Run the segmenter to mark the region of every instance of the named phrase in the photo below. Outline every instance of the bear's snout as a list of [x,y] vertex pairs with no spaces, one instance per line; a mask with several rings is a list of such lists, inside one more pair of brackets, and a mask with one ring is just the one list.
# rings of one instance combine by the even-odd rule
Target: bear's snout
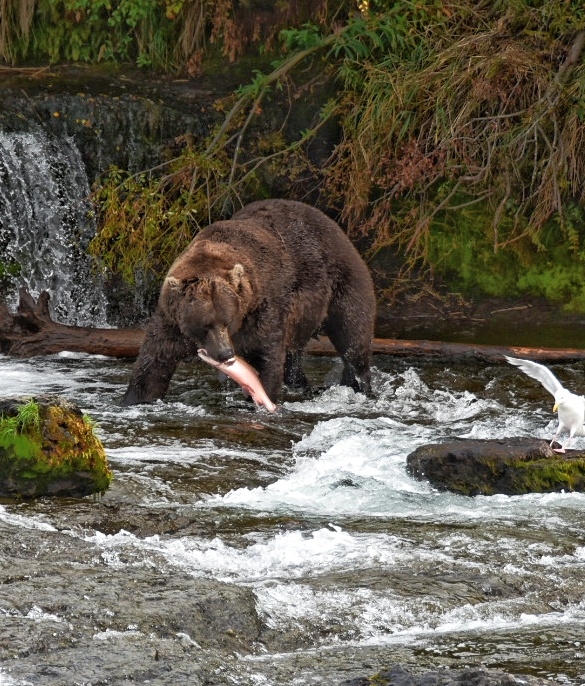
[[235,352],[227,330],[221,330],[211,330],[207,335],[204,347],[208,355],[219,362],[226,362],[235,356]]
[[217,353],[212,355],[213,358],[220,362],[226,362],[230,360],[235,357],[235,353],[232,347],[228,348],[224,348],[220,349]]

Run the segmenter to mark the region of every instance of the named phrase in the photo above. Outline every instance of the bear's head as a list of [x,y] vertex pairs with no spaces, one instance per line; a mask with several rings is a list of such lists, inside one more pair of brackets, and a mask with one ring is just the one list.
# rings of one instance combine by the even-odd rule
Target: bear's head
[[241,263],[237,263],[228,270],[219,270],[213,274],[200,277],[182,278],[172,275],[167,276],[163,285],[159,306],[165,314],[180,330],[183,336],[194,342],[197,347],[205,349],[208,355],[217,361],[224,362],[235,355],[232,339],[233,334],[238,331],[249,308],[251,297],[251,287]]

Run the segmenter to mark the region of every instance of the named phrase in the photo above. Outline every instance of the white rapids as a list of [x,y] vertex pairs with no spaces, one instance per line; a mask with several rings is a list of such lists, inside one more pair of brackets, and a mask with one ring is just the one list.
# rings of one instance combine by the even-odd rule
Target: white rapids
[[[515,435],[552,436],[556,418],[543,412],[538,398],[516,389],[515,371],[504,365],[475,369],[472,384],[468,367],[406,364],[380,359],[374,374],[376,396],[373,400],[326,382],[330,360],[315,360],[310,363],[313,376],[325,380],[324,388],[311,399],[289,397],[279,418],[253,409],[236,389],[219,387],[211,371],[195,365],[178,376],[165,403],[127,408],[118,407],[129,372],[128,364],[83,356],[62,355],[26,362],[0,357],[0,396],[57,393],[71,399],[96,419],[116,478],[104,499],[129,498],[153,508],[171,506],[201,522],[233,522],[230,532],[205,535],[139,536],[122,529],[114,533],[71,529],[70,536],[94,547],[96,564],[109,566],[146,565],[167,576],[175,570],[253,588],[263,621],[278,632],[299,631],[313,637],[311,651],[363,650],[383,661],[397,647],[461,660],[461,664],[499,665],[519,674],[537,660],[543,675],[574,686],[582,683],[580,635],[585,635],[585,495],[577,493],[469,498],[440,492],[406,474],[406,457],[415,447],[449,437],[495,438]],[[37,527],[44,536],[51,536],[51,519],[29,507],[25,516],[7,504],[0,506],[0,520],[14,529]],[[295,660],[284,654],[246,657],[241,684],[269,684],[269,660]],[[572,654],[574,662],[561,671],[554,653],[562,644],[563,661]],[[192,492],[184,482],[189,472],[202,481]],[[248,446],[245,431],[256,431],[261,440]],[[302,669],[296,683],[313,683]],[[235,471],[242,476],[230,487]]]

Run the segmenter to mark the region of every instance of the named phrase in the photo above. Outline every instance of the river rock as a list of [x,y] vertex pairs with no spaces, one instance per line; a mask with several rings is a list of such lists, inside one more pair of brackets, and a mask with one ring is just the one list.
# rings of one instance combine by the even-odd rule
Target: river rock
[[585,490],[585,451],[570,451],[564,454],[554,452],[547,441],[526,437],[514,437],[495,440],[465,439],[453,439],[446,442],[421,446],[407,456],[407,471],[418,480],[427,480],[436,488],[469,496],[498,494],[513,495]]
[[0,496],[26,498],[55,495],[78,497],[105,492],[109,486],[112,476],[102,444],[95,434],[91,420],[73,404],[61,398],[49,396],[0,399]]
[[525,686],[553,686],[554,682],[549,681],[527,675],[517,678],[500,670],[485,669],[481,668],[477,669],[450,670],[446,669],[419,674],[415,674],[405,669],[399,664],[390,669],[382,671],[374,676],[354,679],[342,682],[339,686],[370,686],[374,683],[378,686],[517,686],[521,684]]

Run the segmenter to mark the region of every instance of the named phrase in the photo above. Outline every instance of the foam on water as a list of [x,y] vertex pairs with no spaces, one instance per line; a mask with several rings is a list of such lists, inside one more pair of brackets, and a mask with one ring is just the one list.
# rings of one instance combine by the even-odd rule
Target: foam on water
[[[291,446],[289,462],[267,486],[237,488],[223,495],[194,496],[188,507],[217,520],[239,512],[268,520],[281,515],[299,524],[293,531],[269,526],[240,536],[235,546],[229,538],[193,536],[153,536],[142,538],[126,531],[110,534],[73,530],[67,533],[95,546],[95,565],[121,568],[130,565],[159,569],[165,575],[178,568],[186,573],[252,587],[264,622],[278,631],[307,631],[334,645],[340,641],[362,645],[417,641],[428,637],[466,632],[491,632],[568,624],[585,625],[585,606],[572,600],[561,607],[550,604],[548,598],[562,597],[585,567],[585,551],[580,524],[585,517],[585,495],[576,493],[468,498],[436,491],[406,474],[406,456],[417,446],[453,436],[492,438],[513,435],[550,435],[555,422],[518,400],[512,409],[486,393],[430,387],[413,367],[398,373],[375,372],[377,395],[371,399],[339,387],[331,387],[307,401],[285,403],[285,422],[297,413],[308,431]],[[218,457],[227,463],[244,457],[265,465],[283,457],[276,452],[227,447],[222,436],[198,439],[155,432],[157,421],[179,423],[208,417],[206,406],[164,402],[145,407],[118,408],[110,398],[120,397],[126,380],[110,376],[108,396],[97,413],[108,426],[108,440],[121,442],[107,449],[112,461],[126,470],[123,479],[148,481],[148,506],[182,506],[186,503],[155,472],[155,465],[171,464],[202,468]],[[50,358],[45,367],[0,358],[0,379],[10,390],[21,384],[36,390],[55,387],[76,399],[89,399],[87,370],[70,374],[74,360]],[[0,510],[0,521],[14,528],[44,524]],[[506,588],[501,596],[488,593],[492,577],[497,577]],[[452,583],[461,584],[461,590],[451,591]],[[548,589],[541,599],[538,594],[541,587]]]
[[467,603],[445,612],[439,600],[431,597],[413,599],[394,595],[390,592],[378,593],[366,588],[355,589],[350,593],[333,590],[318,593],[308,585],[281,584],[256,591],[270,626],[290,629],[307,628],[318,620],[325,626],[345,622],[350,637],[347,643],[351,645],[377,645],[394,642],[409,642],[428,635],[474,632],[478,631],[490,633],[498,630],[527,628],[533,626],[552,627],[564,624],[585,625],[585,610],[582,604],[572,605],[563,612],[552,612],[537,614],[522,611],[529,605],[520,599],[504,600],[497,602],[471,604]]
[[0,669],[0,686],[35,686],[31,681],[17,680],[13,679],[11,676],[7,675],[4,671]]
[[[215,506],[243,507],[262,511],[291,512],[313,515],[402,517],[411,516],[422,518],[441,516],[460,520],[509,516],[511,507],[521,515],[527,510],[540,510],[543,496],[533,495],[512,498],[504,497],[471,499],[450,494],[437,494],[427,483],[414,480],[406,472],[406,456],[418,446],[452,436],[492,438],[520,435],[550,436],[556,427],[555,421],[546,426],[538,425],[533,415],[506,408],[491,398],[481,398],[468,391],[457,392],[429,388],[414,369],[410,368],[397,375],[376,372],[376,399],[368,399],[346,388],[332,387],[313,400],[285,405],[289,410],[335,416],[321,421],[293,447],[294,467],[286,476],[263,488],[241,488],[220,496],[209,496],[208,505]],[[583,496],[553,494],[547,498],[583,507],[585,503]]]
[[56,380],[54,370],[46,370],[39,366],[33,366],[27,363],[16,362],[7,358],[0,356],[0,393],[7,396],[30,395],[49,392],[58,388],[61,392],[64,386],[71,388],[72,384],[70,379],[66,384],[65,378]]
[[122,422],[131,430],[139,426],[148,430],[163,414],[167,420],[202,417],[209,415],[207,408],[201,405],[186,404],[180,401],[170,402],[158,401],[152,404],[127,407],[120,406],[129,371],[113,369],[105,379],[102,370],[107,367],[102,356],[70,354],[60,354],[48,356],[35,360],[20,361],[0,355],[0,395],[5,396],[32,396],[46,394],[52,394],[64,397],[74,402],[85,410],[91,408],[91,415],[99,421],[115,424]]
[[0,521],[10,526],[17,528],[32,529],[36,529],[49,532],[56,531],[55,527],[34,517],[29,517],[8,512],[5,507],[0,505]]
[[126,466],[133,465],[144,465],[163,463],[168,464],[183,464],[192,467],[205,464],[211,455],[227,460],[244,457],[248,460],[252,460],[262,463],[266,463],[266,457],[260,453],[249,451],[245,452],[232,449],[216,447],[212,441],[202,441],[198,446],[187,447],[177,442],[173,443],[168,441],[163,445],[152,445],[134,446],[119,448],[108,448],[108,457],[118,463]]
[[224,581],[234,581],[257,584],[276,579],[297,579],[346,568],[349,563],[356,568],[378,567],[393,563],[403,547],[400,540],[392,536],[355,536],[333,525],[307,534],[300,531],[285,532],[265,539],[250,541],[250,545],[243,549],[228,545],[219,538],[204,540],[187,537],[169,540],[156,536],[140,539],[125,530],[111,536],[98,532],[84,539],[97,545],[100,549],[118,553],[125,550],[147,550],[165,558],[170,563],[188,570],[195,575],[211,576]]
[[[100,371],[104,366],[103,358],[87,355],[84,360],[57,355],[21,361],[0,355],[0,395],[5,396],[31,396],[45,394],[59,395],[79,403],[89,401],[90,405],[99,397],[101,406],[108,408],[107,393],[119,394],[119,385],[102,377]],[[117,413],[122,410],[118,406]]]
[[[585,626],[585,610],[582,604],[570,606],[562,612],[552,612],[541,614],[520,611],[523,605],[522,601],[514,600],[505,602],[474,605],[466,605],[433,618],[427,623],[414,623],[411,627],[381,625],[379,631],[374,631],[360,639],[360,645],[377,645],[404,640],[410,640],[424,637],[429,638],[438,634],[459,634],[469,632],[489,633],[506,630],[525,629],[537,626],[543,630],[564,625]],[[367,626],[371,627],[376,624],[371,619]]]
[[475,535],[461,534],[438,535],[428,540],[429,546],[421,545],[417,541],[395,535],[378,533],[353,533],[331,522],[328,526],[310,531],[298,530],[273,534],[247,534],[249,544],[244,548],[228,545],[219,538],[201,539],[186,537],[167,539],[156,536],[141,539],[124,530],[109,536],[98,531],[85,539],[105,550],[139,549],[152,551],[167,558],[169,562],[189,569],[195,574],[212,575],[222,579],[253,583],[274,579],[290,579],[305,578],[336,570],[357,569],[389,569],[415,561],[425,564],[453,565],[487,575],[493,566],[512,565],[528,574],[549,572],[576,565],[582,565],[585,555],[580,545],[571,552],[554,550],[551,545],[543,543],[528,545],[519,552],[517,538],[499,533],[479,538]]
[[29,611],[25,614],[15,609],[6,610],[0,607],[0,615],[11,617],[17,617],[27,619],[36,622],[42,622],[47,621],[60,623],[64,620],[57,615],[43,611],[43,609],[34,604]]
[[[406,473],[406,457],[415,447],[437,441],[436,426],[409,425],[392,418],[360,419],[349,417],[337,417],[316,423],[312,432],[293,447],[295,462],[293,469],[284,477],[265,487],[236,489],[222,496],[210,496],[207,503],[212,506],[244,507],[261,511],[288,512],[310,515],[434,518],[438,516],[452,520],[485,519],[506,517],[516,509],[518,516],[531,509],[541,513],[543,501],[562,502],[580,507],[585,506],[585,497],[581,494],[552,494],[545,496],[538,494],[514,497],[471,498],[433,491],[428,483],[413,479]],[[444,425],[444,435],[474,435],[478,437],[518,435],[521,426],[530,433],[523,421],[515,418],[511,435],[509,422],[503,427],[494,426],[493,420],[480,419],[466,432],[459,431],[460,425]]]
[[450,576],[464,570],[474,573],[489,585],[490,574],[503,569],[517,579],[522,577],[541,583],[563,567],[583,564],[581,548],[573,555],[555,553],[550,546],[542,544],[518,551],[517,539],[497,539],[498,555],[492,556],[495,540],[479,541],[464,534],[448,535],[428,547],[398,536],[383,534],[355,534],[333,525],[310,532],[292,531],[270,536],[249,535],[250,543],[246,548],[228,546],[219,538],[204,540],[187,537],[169,540],[156,536],[141,540],[126,531],[111,535],[97,534],[84,538],[102,550],[102,562],[116,567],[158,560],[198,576],[206,576],[228,582],[253,586],[260,609],[268,625],[283,630],[310,629],[332,625],[344,625],[346,634],[354,641],[373,644],[401,637],[408,641],[430,632],[444,633],[517,628],[543,622],[548,625],[571,622],[585,624],[585,608],[582,603],[570,603],[561,611],[535,612],[543,606],[530,593],[512,597],[490,598],[488,602],[466,602],[464,598],[446,600],[433,584],[416,597],[387,585],[358,585],[338,588],[320,580],[338,574],[346,575],[371,570],[379,580],[414,569],[432,569],[435,574],[448,569]]
[[209,504],[235,506],[277,511],[292,511],[306,514],[388,514],[394,506],[396,493],[430,493],[429,486],[408,477],[404,468],[404,438],[400,438],[403,428],[395,422],[382,418],[378,420],[362,420],[350,418],[337,418],[318,423],[311,435],[294,446],[293,451],[296,460],[293,470],[281,479],[263,488],[241,488],[222,496],[210,496]]
[[492,399],[479,399],[472,393],[467,392],[457,393],[442,389],[431,389],[420,377],[416,370],[409,368],[398,374],[388,373],[372,368],[374,398],[369,398],[346,387],[334,385],[324,391],[314,399],[298,402],[285,402],[284,407],[291,411],[317,415],[353,415],[362,416],[377,414],[395,417],[408,424],[414,420],[438,422],[447,426],[463,420],[469,420],[481,414],[502,412],[504,408]]

